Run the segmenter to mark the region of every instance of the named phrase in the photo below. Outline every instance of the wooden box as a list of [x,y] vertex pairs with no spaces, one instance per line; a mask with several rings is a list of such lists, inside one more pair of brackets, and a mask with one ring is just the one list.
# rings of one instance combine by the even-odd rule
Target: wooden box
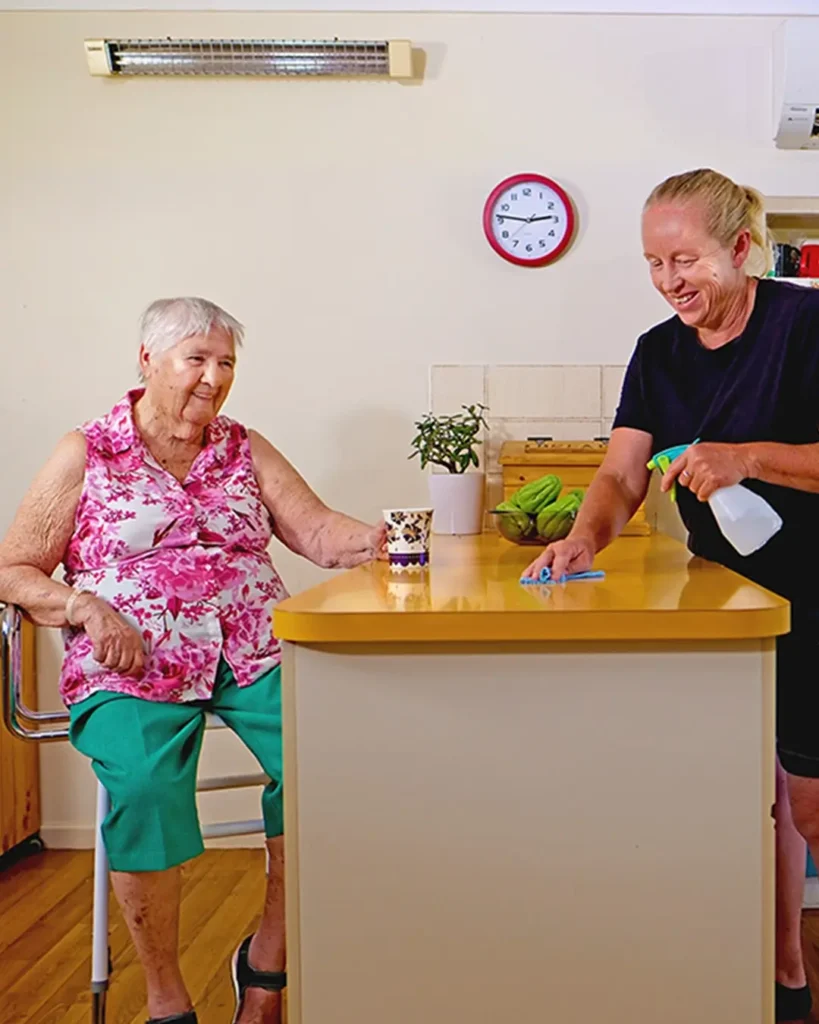
[[[505,501],[523,485],[549,473],[554,473],[560,477],[563,484],[563,493],[569,490],[588,487],[607,450],[607,442],[603,440],[569,441],[559,441],[540,439],[530,439],[523,441],[508,441],[503,443],[499,460],[503,476],[503,495]],[[624,536],[645,536],[652,532],[643,503],[621,533]]]

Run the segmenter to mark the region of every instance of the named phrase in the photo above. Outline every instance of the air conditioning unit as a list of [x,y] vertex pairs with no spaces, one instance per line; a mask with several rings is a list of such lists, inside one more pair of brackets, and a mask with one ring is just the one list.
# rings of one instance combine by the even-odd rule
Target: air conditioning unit
[[773,71],[775,144],[780,149],[819,150],[819,18],[797,18],[784,21],[775,33]]

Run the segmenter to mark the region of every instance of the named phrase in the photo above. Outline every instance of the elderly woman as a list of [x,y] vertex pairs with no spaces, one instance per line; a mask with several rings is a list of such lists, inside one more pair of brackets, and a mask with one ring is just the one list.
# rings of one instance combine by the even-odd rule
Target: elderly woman
[[[674,316],[647,331],[638,342],[627,371],[607,454],[568,538],[549,547],[526,571],[535,573],[548,564],[555,575],[590,568],[595,555],[617,536],[647,493],[647,463],[654,451],[702,438],[671,465],[661,484],[666,491],[676,479],[679,508],[693,554],[718,562],[792,601],[792,631],[777,648],[777,933],[776,1012],[778,1021],[802,1020],[810,1011],[811,1000],[800,952],[800,917],[805,868],[804,836],[819,864],[819,687],[816,677],[819,649],[819,599],[815,591],[819,559],[819,291],[753,276],[765,272],[768,255],[760,195],[711,170],[698,170],[669,178],[654,189],[645,205],[642,222],[643,246],[653,285],[674,310]],[[756,553],[741,558],[720,532],[706,500],[716,489],[742,481],[777,509],[785,523],[780,532]]]
[[[155,301],[142,317],[139,359],[144,388],[131,391],[106,414],[64,437],[30,488],[0,549],[0,600],[19,604],[36,624],[67,629],[60,692],[70,711],[70,741],[89,758],[112,801],[103,829],[113,885],[145,972],[151,1023],[195,1024],[197,1018],[180,972],[177,947],[180,897],[180,864],[204,850],[195,805],[195,781],[206,710],[215,711],[251,750],[272,780],[261,797],[268,850],[268,885],[259,929],[239,946],[232,964],[237,1000],[234,1022],[279,1022],[285,956],[283,886],[280,646],[271,630],[271,612],[286,592],[266,550],[273,534],[295,552],[323,567],[349,567],[380,556],[385,532],[327,508],[280,453],[261,435],[220,414],[233,382],[243,327],[220,307],[198,297]],[[65,584],[50,578],[61,561],[65,567]]]

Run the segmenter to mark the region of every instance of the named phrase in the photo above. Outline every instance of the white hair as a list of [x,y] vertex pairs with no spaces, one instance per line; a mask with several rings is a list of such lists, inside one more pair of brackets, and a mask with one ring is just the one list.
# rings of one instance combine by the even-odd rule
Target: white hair
[[147,353],[155,355],[165,352],[187,338],[199,334],[206,335],[215,329],[221,329],[229,333],[237,347],[243,345],[244,327],[238,320],[214,303],[200,297],[177,297],[156,300],[147,307],[140,320],[140,343]]

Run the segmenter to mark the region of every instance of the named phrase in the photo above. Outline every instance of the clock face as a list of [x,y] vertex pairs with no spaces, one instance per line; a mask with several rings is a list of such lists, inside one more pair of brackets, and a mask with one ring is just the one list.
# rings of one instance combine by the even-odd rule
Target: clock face
[[554,261],[568,246],[574,230],[574,213],[571,201],[562,188],[552,180],[535,174],[521,174],[507,179],[499,184],[488,197],[484,209],[484,230],[488,240],[497,253],[513,263],[528,266],[539,266]]

